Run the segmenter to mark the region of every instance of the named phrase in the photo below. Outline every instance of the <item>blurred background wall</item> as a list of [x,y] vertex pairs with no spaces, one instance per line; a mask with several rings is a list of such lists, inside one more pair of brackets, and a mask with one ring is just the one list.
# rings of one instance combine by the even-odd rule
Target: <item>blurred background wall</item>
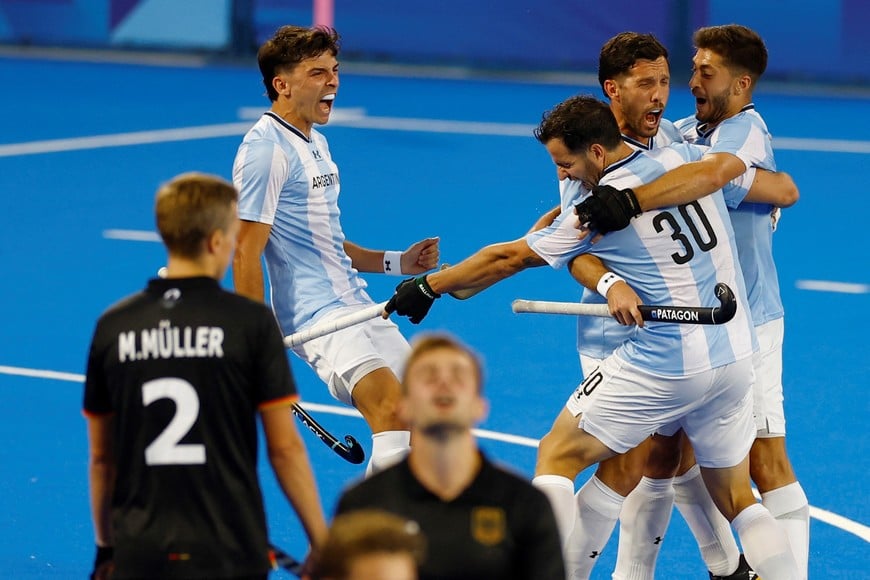
[[[625,29],[653,33],[671,50],[672,73],[678,78],[687,74],[691,52],[691,32],[699,26],[737,22],[752,27],[764,37],[771,55],[766,78],[776,80],[870,86],[870,2],[864,0],[617,0],[603,1],[575,0],[333,0],[334,25],[343,36],[343,59],[394,64],[458,66],[501,70],[595,72],[600,47],[606,39]],[[313,24],[315,0],[0,0],[0,44],[11,45],[204,52],[217,56],[253,54],[257,44],[284,24]]]

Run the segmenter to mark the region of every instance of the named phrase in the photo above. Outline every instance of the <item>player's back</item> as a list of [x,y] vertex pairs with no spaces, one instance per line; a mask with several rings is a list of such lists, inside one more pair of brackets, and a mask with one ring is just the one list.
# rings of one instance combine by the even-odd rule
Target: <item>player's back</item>
[[256,411],[261,402],[296,396],[280,335],[271,312],[263,305],[224,291],[210,278],[152,280],[147,289],[109,309],[99,322],[90,354],[85,408],[93,412],[114,412],[119,435],[115,452],[118,468],[113,507],[116,535],[116,577],[211,577],[260,573],[267,569],[265,518],[256,470],[257,450]]
[[[644,304],[685,306],[718,305],[714,289],[717,282],[723,282],[733,289],[738,300],[737,314],[731,322],[720,326],[706,326],[650,322],[617,351],[620,356],[654,373],[669,376],[693,374],[751,356],[754,340],[749,320],[744,287],[731,226],[722,195],[721,191],[684,205],[645,212],[633,220],[628,228],[606,235],[589,250],[597,255],[636,290]],[[705,151],[684,143],[644,153],[638,152],[609,168],[600,183],[619,188],[633,188],[652,181],[683,163],[699,159]]]
[[[734,229],[738,251],[753,315],[753,322],[757,326],[783,316],[784,310],[780,295],[779,283],[772,248],[773,239],[772,204],[744,202],[730,208],[732,225]],[[678,126],[686,137],[697,143],[710,146],[710,153],[729,153],[737,156],[749,167],[753,166],[772,171],[776,169],[770,134],[766,124],[753,105],[747,105],[740,113],[723,121],[714,128],[707,128],[689,119],[681,120]],[[732,183],[727,187],[737,187]]]

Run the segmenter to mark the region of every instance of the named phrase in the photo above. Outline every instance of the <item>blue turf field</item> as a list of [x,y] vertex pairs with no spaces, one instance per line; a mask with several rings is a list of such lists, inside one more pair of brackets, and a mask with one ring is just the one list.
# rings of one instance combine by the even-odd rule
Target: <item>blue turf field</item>
[[[6,269],[0,287],[0,522],[0,576],[12,578],[81,578],[89,570],[93,546],[87,498],[85,428],[79,411],[86,350],[95,319],[109,303],[140,288],[165,260],[153,236],[152,198],[158,184],[183,171],[198,170],[227,176],[250,109],[267,107],[255,67],[165,67],[0,57],[2,121],[0,136],[0,257]],[[800,204],[785,212],[776,240],[780,279],[786,308],[785,387],[791,457],[813,507],[811,578],[870,578],[870,502],[867,483],[870,368],[865,328],[870,296],[866,225],[870,202],[870,140],[870,98],[786,95],[762,89],[754,101],[773,133],[779,168],[791,173],[803,192]],[[425,236],[441,235],[443,261],[456,262],[485,244],[521,236],[540,213],[557,204],[556,174],[545,151],[530,134],[544,110],[577,91],[601,95],[596,87],[483,80],[447,80],[343,74],[334,122],[323,129],[342,174],[343,223],[349,239],[368,247],[400,249]],[[508,304],[516,297],[570,301],[579,291],[565,273],[542,268],[506,281],[469,302],[442,299],[419,329],[401,320],[408,337],[420,329],[448,329],[478,349],[486,359],[491,414],[481,428],[534,440],[542,436],[579,378],[572,318],[512,315]],[[675,516],[659,564],[662,578],[704,578],[703,565],[679,515]],[[338,408],[311,371],[292,360],[304,400],[331,407],[314,415],[337,434],[352,433],[369,446],[363,420],[332,413]],[[326,508],[329,512],[341,487],[362,470],[343,462],[306,433]],[[272,537],[296,555],[305,552],[301,534],[266,469],[265,482]],[[483,439],[481,444],[495,457],[531,475],[536,451],[526,444]],[[672,91],[668,117],[677,119],[693,110],[689,92],[681,85]],[[372,297],[385,300],[398,279],[369,275]],[[608,578],[617,547],[613,538],[593,577]],[[814,281],[847,284],[816,291]],[[144,232],[145,241],[128,240],[132,232]]]

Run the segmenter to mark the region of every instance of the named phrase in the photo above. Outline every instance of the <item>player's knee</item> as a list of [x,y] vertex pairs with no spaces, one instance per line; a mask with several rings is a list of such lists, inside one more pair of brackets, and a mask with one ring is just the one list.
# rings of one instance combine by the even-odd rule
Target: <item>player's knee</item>
[[644,457],[634,456],[630,453],[608,459],[600,463],[595,475],[612,490],[623,496],[627,496],[636,486],[643,476],[646,462]]
[[797,480],[786,452],[783,438],[771,438],[769,439],[757,439],[750,452],[750,476],[753,481],[762,492],[777,488]]

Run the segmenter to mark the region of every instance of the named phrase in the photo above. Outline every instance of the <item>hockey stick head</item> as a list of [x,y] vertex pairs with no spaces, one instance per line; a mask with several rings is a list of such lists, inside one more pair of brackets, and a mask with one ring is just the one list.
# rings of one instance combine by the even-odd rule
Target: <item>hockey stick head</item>
[[737,308],[737,302],[734,294],[731,288],[726,284],[721,282],[716,284],[715,289],[716,298],[720,301],[720,306],[714,307],[712,312],[712,316],[714,324],[722,324],[731,320],[735,315]]
[[353,436],[349,435],[345,435],[345,446],[335,448],[335,452],[339,454],[344,459],[353,464],[361,464],[365,459],[365,450]]

